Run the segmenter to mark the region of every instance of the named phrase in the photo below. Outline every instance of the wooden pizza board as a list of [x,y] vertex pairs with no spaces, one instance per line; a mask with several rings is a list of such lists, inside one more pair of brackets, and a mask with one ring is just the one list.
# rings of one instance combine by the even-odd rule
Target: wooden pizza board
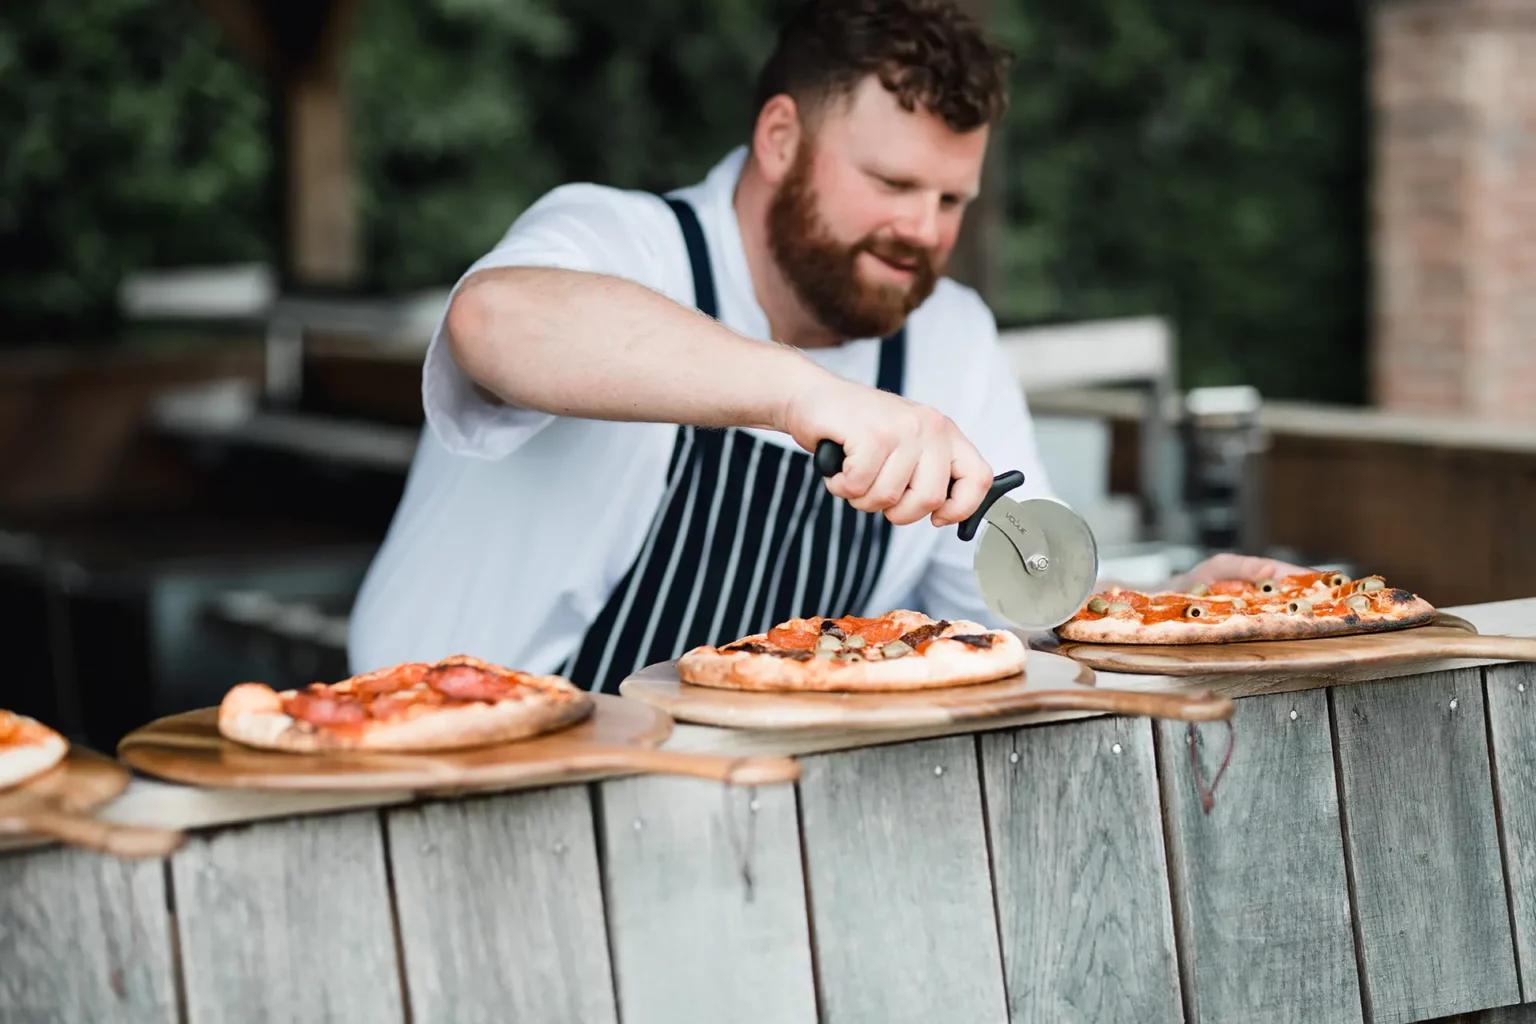
[[11,836],[45,837],[124,857],[161,857],[180,847],[184,835],[174,830],[117,824],[91,817],[90,812],[123,793],[132,774],[116,761],[86,749],[72,747],[61,762],[45,773],[0,791],[0,834]]
[[1184,677],[1198,676],[1303,674],[1343,680],[1356,677],[1361,670],[1447,659],[1476,659],[1536,661],[1536,639],[1478,634],[1471,622],[1442,612],[1432,624],[1403,630],[1306,639],[1182,645],[1099,644],[1060,640],[1051,635],[1031,637],[1035,650],[1060,654],[1097,671]]
[[784,757],[730,757],[655,750],[669,735],[674,723],[663,713],[635,702],[598,694],[592,716],[564,730],[528,739],[467,749],[420,753],[355,752],[327,754],[284,753],[249,747],[224,739],[217,730],[217,708],[200,709],[156,720],[126,736],[118,746],[119,757],[138,770],[169,780],[200,786],[267,790],[356,791],[401,790],[438,794],[480,789],[507,789],[559,783],[611,773],[653,773],[691,776],[742,785],[794,782],[799,776],[799,763]]
[[886,730],[938,726],[1037,711],[1090,711],[1202,721],[1224,720],[1233,713],[1230,699],[1202,693],[1158,693],[1111,690],[1096,686],[1092,671],[1068,659],[1044,652],[1029,652],[1024,673],[993,682],[907,692],[824,693],[793,692],[752,692],[686,685],[678,679],[675,660],[650,666],[621,682],[620,694],[653,706],[681,721],[743,729],[778,730],[838,728]]

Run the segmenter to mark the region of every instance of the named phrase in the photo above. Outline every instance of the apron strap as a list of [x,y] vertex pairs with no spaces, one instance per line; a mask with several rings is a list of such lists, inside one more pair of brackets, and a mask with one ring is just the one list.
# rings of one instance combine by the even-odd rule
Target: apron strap
[[719,319],[717,300],[709,255],[700,223],[694,209],[687,201],[670,197],[664,197],[667,204],[673,211],[679,221],[691,265],[695,294],[695,304],[699,311],[712,318]]
[[905,362],[905,325],[893,334],[883,340],[880,348],[876,386],[881,390],[899,395],[903,394]]

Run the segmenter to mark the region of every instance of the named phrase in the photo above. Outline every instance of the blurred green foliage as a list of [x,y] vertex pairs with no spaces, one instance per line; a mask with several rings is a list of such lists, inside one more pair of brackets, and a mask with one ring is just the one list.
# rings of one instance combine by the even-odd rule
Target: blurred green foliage
[[115,290],[122,274],[138,266],[260,259],[270,256],[267,223],[271,221],[266,97],[261,81],[222,50],[214,24],[189,0],[70,0],[0,4],[0,292],[3,343],[101,340],[112,327]]
[[[997,29],[1018,55],[1005,147],[1004,293],[993,304],[1005,324],[1161,312],[1177,324],[1186,385],[1250,381],[1270,395],[1349,401],[1361,398],[1366,298],[1364,43],[1358,7],[1313,0],[993,0]],[[644,0],[644,14],[617,0],[366,0],[349,57],[369,288],[400,289],[449,284],[538,194],[569,179],[659,190],[694,180],[747,132],[750,86],[789,0]],[[7,341],[99,337],[110,331],[115,284],[128,267],[273,258],[276,230],[266,84],[236,61],[194,0],[74,0],[0,6],[0,133],[7,142],[0,197],[0,312]]]
[[1251,382],[1268,395],[1348,402],[1363,399],[1368,290],[1366,52],[1360,8],[1327,0],[1212,0],[1172,3],[1136,0],[998,0],[997,31],[1018,56],[1005,139],[1007,223],[1004,259],[1006,291],[994,304],[1001,321],[1024,322],[1161,312],[1172,320],[1180,338],[1182,386]]

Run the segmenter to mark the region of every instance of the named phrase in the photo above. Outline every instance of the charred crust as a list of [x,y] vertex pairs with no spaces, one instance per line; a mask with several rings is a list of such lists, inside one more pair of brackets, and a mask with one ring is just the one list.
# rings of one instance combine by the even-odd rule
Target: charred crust
[[955,635],[947,638],[967,645],[977,649],[989,649],[994,645],[995,639],[992,635],[981,634],[979,635]]
[[1398,589],[1388,590],[1386,595],[1390,604],[1404,604],[1413,603],[1416,599],[1414,595],[1406,590]]

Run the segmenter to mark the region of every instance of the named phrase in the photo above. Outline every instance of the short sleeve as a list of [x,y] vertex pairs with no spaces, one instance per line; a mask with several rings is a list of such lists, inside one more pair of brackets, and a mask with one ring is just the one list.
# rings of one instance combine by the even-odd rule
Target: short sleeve
[[[1014,371],[998,342],[994,319],[977,300],[985,321],[980,329],[985,341],[976,361],[983,373],[971,385],[976,398],[973,414],[956,416],[957,423],[998,473],[1016,469],[1025,473],[1025,483],[1010,495],[1015,498],[1049,496],[1053,493],[1040,461],[1028,404]],[[918,598],[926,613],[936,618],[965,619],[996,627],[1006,627],[987,608],[976,583],[973,566],[975,542],[960,541],[956,526],[944,527],[919,584]]]
[[447,339],[446,310],[466,280],[480,270],[504,267],[546,267],[601,273],[629,279],[677,299],[677,281],[672,280],[679,262],[664,247],[681,244],[675,222],[658,196],[579,183],[555,189],[526,210],[493,250],[474,263],[457,282],[430,342],[423,367],[422,398],[427,424],[442,445],[453,454],[497,460],[511,454],[554,419],[551,415],[487,399],[455,361]]

